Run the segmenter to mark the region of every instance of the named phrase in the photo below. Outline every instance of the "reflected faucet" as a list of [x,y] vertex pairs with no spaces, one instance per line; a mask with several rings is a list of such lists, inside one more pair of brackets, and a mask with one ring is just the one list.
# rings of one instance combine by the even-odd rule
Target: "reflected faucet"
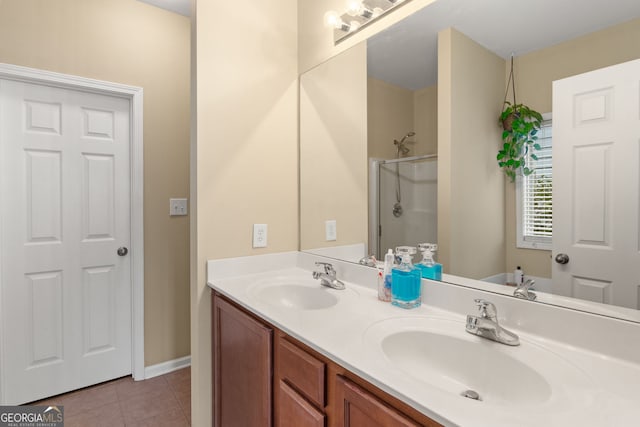
[[495,341],[499,343],[512,346],[516,346],[520,344],[519,337],[515,334],[501,327],[498,322],[497,315],[497,310],[494,304],[488,301],[481,299],[474,299],[480,312],[480,316],[467,315],[466,331],[472,334]]
[[364,265],[370,267],[376,267],[377,265],[377,261],[374,255],[367,255],[359,260],[359,265]]
[[536,300],[537,295],[531,290],[536,281],[529,279],[523,284],[519,284],[515,290],[513,295],[518,298],[524,299],[532,301]]
[[323,266],[323,271],[317,271],[317,270],[312,273],[314,279],[320,279],[321,286],[324,286],[339,290],[344,290],[345,288],[344,283],[336,278],[336,272],[332,265],[333,264],[322,262],[314,262],[317,267]]

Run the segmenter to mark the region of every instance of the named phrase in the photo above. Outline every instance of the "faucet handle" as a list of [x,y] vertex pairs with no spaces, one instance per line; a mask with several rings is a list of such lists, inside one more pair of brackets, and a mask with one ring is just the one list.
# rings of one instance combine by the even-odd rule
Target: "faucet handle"
[[317,261],[315,264],[317,267],[322,266],[324,270],[325,273],[331,275],[335,275],[336,272],[331,263]]
[[481,317],[490,319],[494,320],[497,316],[497,310],[494,304],[486,300],[482,299],[474,299],[474,300],[478,307],[480,312]]
[[535,281],[532,279],[528,279],[522,284],[518,286],[518,288],[522,288],[527,291],[535,285]]

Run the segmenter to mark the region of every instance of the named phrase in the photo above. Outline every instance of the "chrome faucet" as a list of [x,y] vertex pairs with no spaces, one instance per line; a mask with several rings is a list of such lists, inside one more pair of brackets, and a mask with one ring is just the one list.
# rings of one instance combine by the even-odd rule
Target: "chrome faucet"
[[474,299],[480,311],[480,316],[467,315],[466,332],[504,344],[512,346],[516,346],[520,344],[519,337],[515,334],[501,327],[498,322],[497,315],[497,310],[494,304],[488,301],[481,299]]
[[359,260],[359,265],[364,265],[370,267],[376,267],[377,265],[376,259],[374,255],[367,255]]
[[531,289],[535,283],[535,280],[529,279],[523,284],[519,284],[515,290],[513,295],[518,298],[524,299],[532,301],[536,300],[537,296]]
[[332,265],[333,264],[322,262],[314,262],[317,267],[323,266],[323,271],[313,271],[313,279],[320,279],[321,286],[324,286],[339,290],[345,289],[344,283],[336,278],[336,272]]

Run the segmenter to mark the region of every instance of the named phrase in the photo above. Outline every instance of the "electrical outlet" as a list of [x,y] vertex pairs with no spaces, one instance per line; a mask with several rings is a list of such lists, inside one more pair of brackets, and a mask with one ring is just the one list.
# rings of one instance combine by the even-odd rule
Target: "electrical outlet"
[[267,247],[267,224],[253,224],[253,248],[262,248]]
[[329,220],[325,221],[325,227],[326,241],[336,241],[337,239],[337,229],[336,220]]
[[170,216],[180,216],[187,215],[188,211],[187,210],[187,198],[170,198]]

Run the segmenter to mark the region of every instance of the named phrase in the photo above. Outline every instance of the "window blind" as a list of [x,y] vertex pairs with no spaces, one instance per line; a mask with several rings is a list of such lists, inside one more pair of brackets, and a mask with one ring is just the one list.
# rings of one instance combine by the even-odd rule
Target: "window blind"
[[552,231],[552,212],[553,208],[552,193],[552,132],[551,119],[543,122],[541,127],[537,134],[538,138],[537,142],[540,146],[540,150],[531,150],[527,155],[526,163],[533,173],[527,176],[523,176],[521,181],[522,189],[522,237],[525,242],[551,243]]

